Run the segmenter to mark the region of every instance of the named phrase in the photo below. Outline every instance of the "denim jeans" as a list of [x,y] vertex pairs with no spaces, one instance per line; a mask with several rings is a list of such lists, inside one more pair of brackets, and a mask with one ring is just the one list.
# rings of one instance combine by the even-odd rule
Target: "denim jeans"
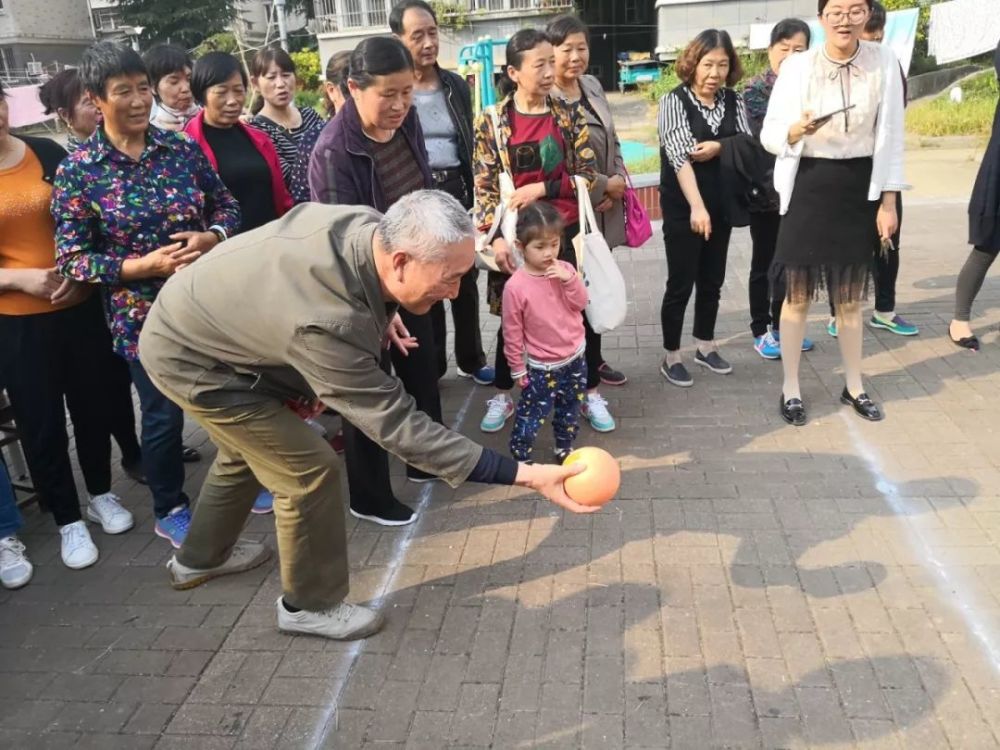
[[143,469],[154,500],[154,511],[157,518],[163,518],[178,506],[190,504],[183,490],[185,475],[182,456],[183,411],[159,391],[149,378],[141,363],[137,361],[129,361],[129,369],[139,397],[141,412],[141,449]]
[[17,507],[13,489],[6,466],[0,458],[0,539],[16,534],[23,524],[21,516]]

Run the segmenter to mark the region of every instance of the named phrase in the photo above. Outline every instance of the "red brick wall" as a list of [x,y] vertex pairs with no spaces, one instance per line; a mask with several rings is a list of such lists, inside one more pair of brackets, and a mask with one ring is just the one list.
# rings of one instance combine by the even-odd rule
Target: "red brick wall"
[[636,187],[636,191],[651,220],[657,220],[662,219],[659,201],[659,191],[657,186]]

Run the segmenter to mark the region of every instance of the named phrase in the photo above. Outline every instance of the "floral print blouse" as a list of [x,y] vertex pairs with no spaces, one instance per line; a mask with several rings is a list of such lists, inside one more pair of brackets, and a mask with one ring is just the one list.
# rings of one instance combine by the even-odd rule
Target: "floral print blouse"
[[198,146],[184,135],[149,126],[146,147],[137,161],[113,147],[101,128],[58,166],[51,207],[56,226],[56,261],[59,272],[69,278],[104,285],[107,309],[115,351],[129,360],[138,360],[138,336],[151,306],[166,279],[154,278],[123,282],[120,277],[124,260],[142,257],[170,243],[169,235],[182,231],[203,231],[216,226],[229,236],[239,230],[240,208]]
[[769,67],[765,72],[750,79],[745,85],[743,97],[746,113],[752,133],[758,138],[767,112],[768,105],[777,75]]

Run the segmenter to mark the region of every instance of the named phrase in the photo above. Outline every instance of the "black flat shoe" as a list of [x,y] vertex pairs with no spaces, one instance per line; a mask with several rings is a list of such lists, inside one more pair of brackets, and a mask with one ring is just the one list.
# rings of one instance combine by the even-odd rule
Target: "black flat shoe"
[[779,400],[780,413],[783,419],[791,425],[799,427],[804,426],[807,422],[807,417],[803,401],[798,398],[785,400],[783,393]]
[[980,343],[977,337],[975,335],[966,337],[956,340],[949,336],[952,343],[959,347],[978,352],[980,349]]
[[202,457],[200,452],[197,449],[186,446],[182,446],[182,461],[185,463],[195,463],[200,461]]
[[843,404],[850,405],[858,415],[867,420],[872,421],[880,421],[884,419],[884,415],[878,405],[874,403],[868,395],[863,392],[855,398],[851,396],[846,387],[845,387],[841,395],[840,400]]

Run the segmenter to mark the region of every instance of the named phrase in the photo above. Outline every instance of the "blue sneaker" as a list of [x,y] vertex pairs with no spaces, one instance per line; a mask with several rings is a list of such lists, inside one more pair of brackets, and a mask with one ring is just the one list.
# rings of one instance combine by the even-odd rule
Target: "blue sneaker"
[[[807,352],[811,351],[816,347],[813,341],[807,337],[804,337],[801,346],[801,352]],[[779,345],[780,349],[780,331],[772,331],[772,335],[774,339]],[[836,332],[835,321],[834,324],[834,328],[831,334],[832,336],[836,337]]]
[[873,328],[884,329],[901,336],[916,336],[919,332],[918,327],[909,323],[899,315],[894,315],[891,320],[887,320],[875,312],[869,322],[869,325]]
[[761,357],[767,360],[775,360],[780,359],[781,354],[780,349],[780,344],[776,337],[769,331],[761,336],[754,337],[754,349]]
[[154,526],[155,534],[169,541],[174,548],[178,549],[182,546],[191,522],[191,514],[188,506],[182,505],[172,510],[166,517],[158,519]]
[[588,393],[580,408],[581,413],[589,422],[591,426],[595,431],[605,433],[616,430],[616,423],[607,408],[607,401],[603,397],[596,393]]
[[457,368],[457,373],[460,378],[471,378],[476,383],[480,385],[490,385],[494,383],[495,379],[495,372],[494,368],[488,366],[484,366],[471,373],[465,372],[461,368]]
[[828,322],[826,329],[828,334],[833,338],[837,338],[838,335],[836,317],[831,317]]
[[274,498],[272,493],[266,489],[262,489],[255,500],[251,510],[252,513],[261,515],[265,514],[269,514],[273,512],[273,504]]

